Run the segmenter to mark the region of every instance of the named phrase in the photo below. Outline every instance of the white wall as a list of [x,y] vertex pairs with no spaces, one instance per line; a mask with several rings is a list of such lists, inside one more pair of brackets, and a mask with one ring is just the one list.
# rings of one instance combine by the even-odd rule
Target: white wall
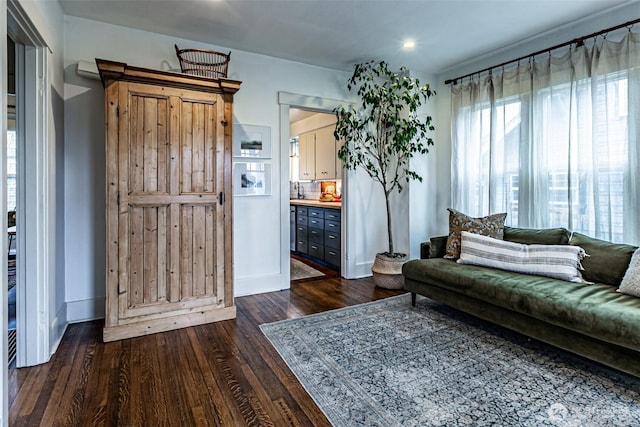
[[[431,116],[436,130],[430,135],[434,141],[434,145],[428,148],[430,153],[412,159],[411,167],[423,178],[423,182],[413,181],[409,184],[410,208],[407,213],[406,230],[408,237],[408,252],[411,259],[420,257],[420,244],[439,231],[438,224],[438,218],[442,215],[437,210],[438,181],[437,176],[440,165],[438,161],[438,153],[448,147],[448,140],[441,138],[440,126],[442,126],[437,120],[437,104],[441,98],[448,98],[448,93],[440,93],[437,89],[436,94],[418,112],[420,116]],[[413,76],[418,78],[421,84],[430,83],[431,89],[436,90],[437,79],[433,76],[413,72]]]
[[436,126],[438,137],[436,156],[436,180],[437,184],[435,188],[437,220],[434,225],[435,234],[443,235],[447,233],[448,227],[448,214],[446,210],[451,205],[451,135],[450,88],[444,84],[445,80],[454,78],[498,64],[580,37],[611,27],[621,24],[638,17],[639,3],[637,0],[628,3],[612,11],[597,14],[590,17],[559,28],[524,41],[476,58],[472,58],[439,74],[433,83],[438,93],[437,100]]
[[[104,310],[104,143],[103,90],[99,81],[77,76],[75,69],[78,60],[90,61],[100,58],[124,62],[138,66],[160,69],[178,69],[173,45],[224,50],[224,48],[67,16],[65,22],[65,183],[66,294],[69,320],[74,321],[103,316]],[[282,217],[288,218],[288,210],[282,211],[280,198],[289,196],[277,183],[283,178],[288,189],[288,164],[281,164],[281,150],[288,150],[288,145],[280,147],[278,91],[337,100],[347,100],[346,81],[351,74],[240,51],[233,51],[228,77],[244,81],[234,100],[234,121],[238,123],[269,126],[273,143],[272,162],[274,174],[273,195],[268,197],[235,197],[234,202],[234,251],[236,296],[282,289],[290,286],[285,273],[281,268],[281,251]],[[356,174],[358,178],[352,179],[355,210],[362,219],[350,232],[355,239],[354,254],[358,263],[369,266],[385,237],[384,230],[378,226],[382,214],[377,196],[369,179]]]
[[[8,336],[7,332],[8,314],[8,297],[7,292],[1,292],[0,297],[0,335],[0,366],[4,367],[8,366]],[[0,0],[0,56],[0,74],[4,76],[8,74],[7,45],[7,7],[6,0]],[[8,369],[4,368],[0,371],[0,426],[8,426]],[[7,122],[8,110],[7,106],[3,101],[0,105],[0,146],[7,147]],[[6,149],[1,149],[0,154],[0,200],[6,200]],[[8,91],[7,78],[0,82],[0,99],[7,99]],[[0,283],[1,289],[8,289],[7,275],[3,274]],[[0,271],[6,271],[7,263],[4,257],[0,262]],[[7,207],[5,202],[0,202],[2,215],[6,217]],[[0,227],[7,227],[6,219],[0,217]],[[7,243],[0,244],[0,250],[4,251],[8,250]]]
[[[74,17],[65,17],[65,107],[66,111],[65,168],[65,187],[66,209],[65,226],[68,317],[72,321],[102,316],[104,311],[104,128],[102,87],[99,81],[77,76],[75,69],[78,60],[91,61],[95,58],[114,60],[145,67],[170,70],[179,68],[173,45],[221,50],[226,48],[101,23]],[[272,134],[273,195],[266,197],[235,197],[234,202],[234,230],[235,296],[283,289],[289,286],[281,248],[284,218],[288,218],[288,210],[283,212],[281,198],[288,199],[288,171],[289,164],[281,164],[281,150],[288,150],[288,143],[281,145],[278,91],[334,100],[350,100],[345,85],[350,73],[321,68],[240,51],[233,51],[228,77],[244,81],[234,100],[234,121],[238,123],[269,126]],[[381,192],[363,172],[350,172],[350,192],[345,194],[352,212],[356,217],[349,226],[350,243],[348,247],[350,260],[356,267],[351,277],[368,275],[375,253],[385,249],[386,233],[383,196]],[[395,237],[404,251],[409,249],[409,210],[406,206],[396,220],[401,226]],[[431,183],[415,191],[427,193]],[[421,204],[427,203],[429,197],[419,198]],[[283,178],[286,186],[277,185]]]
[[[25,117],[27,142],[22,149],[26,154],[20,160],[23,165],[29,165],[24,180],[20,185],[22,206],[29,206],[17,218],[25,222],[18,230],[23,232],[26,243],[22,248],[32,246],[28,259],[24,258],[24,252],[19,252],[24,261],[19,269],[23,277],[19,282],[17,299],[18,315],[18,367],[45,362],[57,346],[67,324],[64,300],[64,275],[63,209],[62,174],[58,174],[64,138],[63,118],[64,114],[62,95],[64,89],[62,71],[63,46],[63,13],[58,3],[39,0],[19,0],[12,3],[10,8],[17,18],[7,18],[7,23],[2,30],[4,35],[8,24],[18,34],[18,41],[27,45],[48,46],[48,48],[27,48],[28,65],[24,98],[27,113]],[[3,2],[2,13],[8,13],[9,7]],[[6,62],[3,62],[2,76],[6,76]]]
[[[51,86],[48,94],[50,105],[48,111],[48,135],[51,158],[49,166],[51,202],[55,204],[50,220],[50,229],[55,230],[51,243],[51,263],[55,270],[50,273],[52,289],[50,304],[50,336],[51,354],[57,347],[67,326],[65,300],[64,235],[64,161],[63,157],[64,145],[64,80],[63,73],[64,43],[63,32],[59,30],[64,27],[64,15],[58,2],[38,0],[37,3],[40,13],[35,23],[38,30],[46,39],[50,49],[48,60],[49,79]],[[31,19],[36,20],[35,12]]]
[[[104,177],[103,94],[100,82],[76,76],[76,62],[103,58],[151,68],[178,70],[178,65],[173,46],[210,48],[220,50],[226,48],[101,23],[74,17],[65,17],[65,108],[66,116],[64,161],[66,296],[70,321],[102,316],[104,308]],[[286,288],[288,284],[282,258],[283,217],[289,214],[282,209],[281,198],[289,197],[278,183],[282,179],[288,180],[288,165],[281,164],[281,142],[278,91],[339,100],[351,100],[345,88],[350,73],[321,68],[240,51],[233,51],[228,77],[244,81],[235,99],[234,122],[270,126],[273,144],[272,162],[274,173],[273,195],[269,197],[235,198],[234,223],[236,296]],[[626,10],[563,29],[556,34],[547,34],[540,38],[461,65],[437,77],[423,76],[437,91],[436,97],[426,108],[435,119],[435,145],[426,157],[411,162],[424,177],[424,183],[411,183],[409,193],[398,196],[409,200],[409,204],[397,211],[396,242],[398,249],[409,251],[411,257],[417,257],[420,243],[432,235],[447,233],[447,209],[450,203],[450,173],[449,88],[443,84],[444,79],[529,52],[548,45],[622,22],[632,12],[629,6]],[[350,223],[349,261],[355,266],[351,278],[367,274],[375,253],[385,248],[386,235],[382,193],[363,172],[349,172],[345,182],[345,199],[351,213],[358,217]]]

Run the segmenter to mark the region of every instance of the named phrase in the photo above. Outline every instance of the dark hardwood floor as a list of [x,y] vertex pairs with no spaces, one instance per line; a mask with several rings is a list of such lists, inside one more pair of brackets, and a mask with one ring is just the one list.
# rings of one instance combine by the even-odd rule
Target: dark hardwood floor
[[322,426],[330,424],[259,329],[260,324],[291,318],[371,301],[403,293],[375,287],[371,279],[345,280],[327,270],[328,277],[295,281],[289,290],[236,298],[237,319],[105,344],[101,340],[102,321],[88,322],[70,325],[58,350],[47,364],[29,368],[10,370],[9,385],[10,425],[15,426],[256,426]]

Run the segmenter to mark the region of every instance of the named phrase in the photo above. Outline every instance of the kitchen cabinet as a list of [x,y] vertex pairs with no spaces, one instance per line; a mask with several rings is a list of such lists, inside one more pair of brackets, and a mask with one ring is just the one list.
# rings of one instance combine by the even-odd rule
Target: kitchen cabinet
[[299,163],[299,180],[312,180],[316,179],[315,156],[315,132],[310,132],[299,135],[298,149]]
[[336,269],[339,271],[341,264],[341,213],[340,209],[300,206],[296,206],[296,252],[307,255]]
[[232,204],[231,169],[232,160],[233,96],[242,82],[226,79],[206,79],[178,73],[134,67],[119,62],[96,60],[105,91],[106,229],[106,299],[104,341],[117,340],[237,317],[233,296]]
[[296,210],[295,206],[290,206],[290,250],[295,252],[296,248]]
[[327,180],[341,178],[341,165],[339,174],[337,169],[336,142],[333,133],[335,129],[335,125],[331,125],[311,132],[304,133],[299,135],[298,149],[299,161],[299,176],[300,180]]
[[296,240],[296,251],[305,254],[308,252],[308,230],[307,226],[308,222],[308,207],[296,206],[296,232],[295,236]]
[[336,126],[329,126],[316,130],[315,135],[316,140],[315,147],[315,157],[316,179],[321,180],[336,178],[336,148],[335,139],[333,133]]

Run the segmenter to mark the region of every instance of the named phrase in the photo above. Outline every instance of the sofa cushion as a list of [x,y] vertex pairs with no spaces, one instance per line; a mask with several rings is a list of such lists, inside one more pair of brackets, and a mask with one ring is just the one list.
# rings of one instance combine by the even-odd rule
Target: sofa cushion
[[614,243],[589,237],[580,233],[574,232],[571,236],[569,244],[583,248],[588,255],[582,262],[583,270],[582,275],[585,280],[616,286],[620,284],[629,264],[631,258],[637,247],[628,244]]
[[504,222],[506,218],[506,213],[495,214],[479,218],[473,218],[467,215],[452,209],[448,209],[449,213],[449,233],[447,243],[447,249],[444,258],[451,259],[457,259],[460,254],[460,240],[462,231],[468,231],[474,233],[501,239],[503,238]]
[[551,278],[505,271],[487,267],[459,264],[451,260],[441,259],[412,260],[404,264],[403,273],[408,279],[460,293],[470,297],[525,314],[546,322],[585,334],[604,341],[614,343],[640,352],[640,335],[637,331],[640,325],[640,299],[617,292],[613,287],[602,284],[588,284],[564,281]]
[[632,256],[631,260],[619,287],[616,291],[620,292],[637,297],[640,297],[640,249],[637,249]]
[[529,245],[495,239],[488,237],[474,234],[463,231],[461,239],[461,253],[457,263],[486,266],[504,270],[549,277],[575,282],[585,282],[578,270],[580,266],[580,261],[586,256],[584,251],[581,247],[566,245]]
[[505,226],[503,240],[508,241],[525,244],[567,245],[569,241],[570,233],[566,228],[533,229],[512,227]]

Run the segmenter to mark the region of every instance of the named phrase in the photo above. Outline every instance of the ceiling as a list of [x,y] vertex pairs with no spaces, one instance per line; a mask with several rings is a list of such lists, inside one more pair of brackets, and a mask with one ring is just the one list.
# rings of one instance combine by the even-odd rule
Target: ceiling
[[[384,59],[394,67],[405,66],[410,69],[437,74],[462,62],[513,44],[588,16],[631,2],[625,0],[249,0],[59,0],[66,14],[220,46],[341,70],[351,70],[353,64],[371,59]],[[400,44],[406,39],[413,39],[417,45],[412,50],[403,50]]]

